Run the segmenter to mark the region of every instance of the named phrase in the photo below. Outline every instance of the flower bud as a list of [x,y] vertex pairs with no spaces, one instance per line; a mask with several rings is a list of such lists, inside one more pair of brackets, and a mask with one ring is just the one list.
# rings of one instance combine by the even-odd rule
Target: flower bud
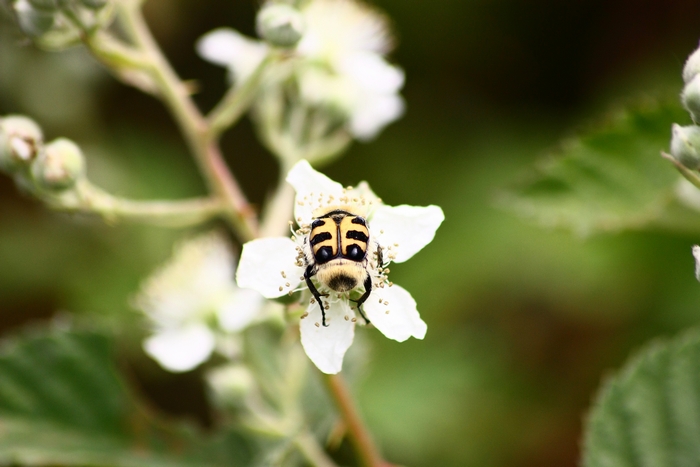
[[270,44],[274,46],[287,48],[295,46],[301,38],[304,32],[304,20],[302,14],[296,9],[290,5],[269,3],[261,8],[257,16],[257,33]]
[[34,180],[39,186],[49,190],[64,190],[72,187],[80,179],[85,176],[85,161],[81,149],[73,142],[64,138],[59,138],[46,145],[44,149],[33,162],[31,169]]
[[682,93],[681,98],[684,106],[690,114],[694,122],[700,122],[700,75],[697,75],[687,83]]
[[672,127],[671,155],[684,166],[692,170],[696,170],[700,168],[700,127],[694,125],[683,127],[674,123]]
[[49,31],[54,26],[54,12],[52,11],[34,8],[28,0],[18,0],[14,5],[15,11],[20,29],[26,34],[32,37],[38,37]]
[[683,70],[683,78],[685,83],[689,83],[700,71],[700,47],[688,57]]
[[80,3],[84,6],[90,9],[97,10],[102,8],[105,7],[108,2],[108,0],[80,0]]
[[9,172],[15,172],[24,166],[28,166],[35,157],[43,140],[42,132],[39,126],[32,120],[26,117],[20,116],[10,116],[0,119],[0,169]]

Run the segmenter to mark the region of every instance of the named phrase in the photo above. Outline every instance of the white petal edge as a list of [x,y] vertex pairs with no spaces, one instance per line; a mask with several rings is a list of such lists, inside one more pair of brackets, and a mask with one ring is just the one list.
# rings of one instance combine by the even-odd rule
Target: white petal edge
[[276,298],[296,289],[300,282],[304,272],[303,267],[298,267],[295,263],[297,255],[296,243],[287,237],[270,237],[250,241],[243,245],[236,276],[238,287],[256,290],[266,298]]
[[[384,205],[377,208],[370,222],[371,231],[377,241],[384,249],[384,259],[400,263],[409,259],[434,239],[436,230],[444,220],[444,213],[440,207],[433,205],[422,207],[403,205],[393,207]],[[388,256],[392,254],[396,256],[392,259]]]
[[208,359],[215,347],[215,339],[211,330],[201,323],[194,323],[189,326],[158,332],[144,341],[143,346],[145,352],[153,358],[165,369],[172,372],[184,372],[193,369]]
[[221,328],[229,332],[236,332],[245,328],[259,316],[263,305],[263,296],[258,292],[251,289],[237,289],[222,305],[217,315]]
[[332,180],[323,174],[313,169],[307,160],[301,160],[294,165],[286,177],[286,181],[292,185],[296,191],[295,206],[295,220],[300,224],[307,224],[311,222],[313,211],[320,205],[317,201],[321,195],[325,202],[329,196],[333,196],[336,200],[341,197],[343,188],[341,184]]
[[267,46],[263,43],[245,36],[230,28],[218,28],[207,33],[198,40],[195,47],[201,57],[213,63],[227,67],[238,82],[242,82],[250,76],[267,54]]
[[380,95],[376,94],[369,94],[357,101],[350,120],[350,131],[358,140],[365,141],[369,141],[376,137],[381,131],[385,127],[402,116],[405,110],[405,105],[403,99],[397,94]]
[[[402,342],[412,336],[418,339],[423,339],[427,331],[427,324],[421,319],[417,310],[416,303],[408,291],[395,284],[393,286],[375,289],[363,306],[363,310],[373,325],[388,338]],[[388,305],[383,304],[388,301]]]
[[355,323],[351,320],[355,315],[345,300],[341,300],[331,303],[326,313],[328,327],[323,327],[321,312],[317,303],[311,303],[307,309],[308,315],[300,321],[301,343],[307,355],[316,366],[323,372],[327,374],[335,374],[341,371],[344,356],[353,341]]

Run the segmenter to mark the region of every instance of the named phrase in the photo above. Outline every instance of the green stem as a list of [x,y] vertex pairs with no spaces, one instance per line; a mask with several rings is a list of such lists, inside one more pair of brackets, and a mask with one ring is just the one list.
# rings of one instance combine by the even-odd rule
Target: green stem
[[673,156],[662,151],[661,155],[664,159],[669,160],[684,177],[695,186],[700,189],[700,174],[687,168],[673,157]]
[[315,467],[338,467],[333,461],[319,445],[315,438],[307,431],[303,431],[294,438],[294,443],[299,451],[306,459],[309,463]]
[[349,436],[360,462],[363,467],[388,467],[389,464],[383,460],[376,447],[356,408],[344,379],[339,375],[331,375],[323,374],[324,380],[335,403],[346,424]]
[[257,236],[257,219],[256,214],[244,195],[232,173],[228,169],[217,144],[211,139],[208,123],[190,97],[188,91],[160,50],[144,20],[138,2],[119,4],[117,8],[126,33],[136,46],[146,58],[149,64],[147,71],[157,86],[160,96],[174,116],[209,186],[227,205],[226,216],[242,241],[247,241]]
[[53,200],[49,198],[48,203],[53,209],[64,211],[99,215],[110,221],[114,221],[122,219],[162,226],[173,227],[187,227],[200,224],[222,214],[225,207],[219,199],[213,198],[198,198],[174,201],[138,201],[115,197],[85,182],[79,189],[77,196],[62,196]]
[[261,62],[247,80],[239,87],[231,86],[221,100],[211,111],[207,117],[209,125],[209,137],[214,140],[218,138],[225,130],[236,123],[249,107],[256,94],[262,80],[264,70],[276,59],[275,53],[270,52]]

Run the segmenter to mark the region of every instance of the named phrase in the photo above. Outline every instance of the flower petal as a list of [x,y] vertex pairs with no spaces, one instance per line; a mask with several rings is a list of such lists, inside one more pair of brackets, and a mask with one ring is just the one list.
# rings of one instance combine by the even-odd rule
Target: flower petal
[[296,243],[286,237],[269,237],[250,241],[243,245],[236,278],[239,287],[254,289],[267,298],[277,298],[297,288],[303,275],[304,269],[295,265],[297,254]]
[[215,346],[215,339],[211,330],[201,323],[194,323],[188,326],[159,332],[144,341],[143,346],[146,353],[156,360],[164,368],[173,372],[182,372],[191,370],[209,358]]
[[330,307],[326,312],[327,327],[322,326],[320,309],[318,303],[311,303],[308,308],[308,316],[300,321],[301,343],[307,355],[322,372],[329,374],[336,374],[341,370],[343,358],[353,340],[355,323],[351,320],[354,315],[346,300],[339,300],[330,303]]
[[327,201],[329,196],[333,196],[336,200],[342,196],[343,188],[341,184],[332,180],[321,173],[314,170],[306,160],[301,160],[294,165],[287,175],[286,181],[292,185],[296,191],[295,208],[295,220],[300,224],[306,224],[310,223],[315,209],[321,206],[317,199],[322,198],[322,202]]
[[427,325],[420,317],[416,307],[416,303],[408,291],[395,284],[390,287],[377,288],[373,290],[369,298],[363,306],[363,310],[373,325],[388,338],[402,342],[412,336],[419,339],[423,339],[427,330]]
[[395,94],[402,88],[405,81],[405,75],[402,69],[388,63],[378,54],[364,52],[366,53],[356,53],[343,58],[339,65],[339,71],[344,75],[350,78],[367,93],[378,94]]
[[263,302],[263,298],[257,291],[250,289],[237,289],[234,293],[230,294],[230,298],[222,304],[218,314],[218,318],[221,328],[227,331],[232,332],[240,331],[251,323],[258,315],[261,309]]
[[385,95],[377,94],[367,94],[357,101],[350,120],[350,131],[357,138],[362,141],[368,141],[372,139],[387,125],[402,116],[405,109],[405,105],[403,99],[397,94],[389,94]]
[[196,44],[196,50],[201,57],[216,64],[227,67],[238,83],[245,81],[257,67],[267,54],[267,46],[263,43],[247,37],[230,28],[220,28],[209,32],[200,38]]
[[371,220],[371,230],[376,240],[384,249],[384,259],[400,263],[406,261],[433,240],[436,231],[444,219],[444,214],[440,207],[432,205],[425,207],[419,207],[404,205],[393,207],[384,205],[377,208]]

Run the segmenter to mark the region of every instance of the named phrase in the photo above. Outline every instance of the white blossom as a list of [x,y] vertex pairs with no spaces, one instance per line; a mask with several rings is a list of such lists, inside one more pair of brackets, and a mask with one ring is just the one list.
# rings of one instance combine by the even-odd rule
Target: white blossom
[[[388,124],[399,118],[404,113],[404,101],[398,93],[404,84],[404,72],[398,67],[387,63],[383,56],[392,49],[392,41],[385,17],[373,9],[354,0],[311,0],[301,9],[306,29],[295,49],[296,60],[295,73],[301,97],[307,104],[329,107],[346,115],[346,127],[358,139],[366,140],[374,137]],[[220,28],[205,35],[197,42],[197,50],[202,57],[216,64],[227,66],[231,75],[239,83],[248,77],[267,52],[267,47],[263,42],[248,38],[229,28]]]
[[144,311],[150,322],[153,334],[145,340],[143,345],[146,352],[168,370],[178,372],[191,370],[206,360],[217,347],[218,340],[224,333],[240,331],[258,316],[263,298],[255,291],[238,288],[234,281],[235,259],[228,244],[220,234],[210,233],[196,237],[181,244],[176,248],[170,261],[146,280],[134,302],[135,306]]
[[[388,263],[393,262],[401,263],[409,259],[431,241],[444,218],[442,210],[436,206],[419,207],[404,205],[393,207],[383,204],[364,181],[355,188],[346,188],[311,168],[307,161],[302,160],[293,167],[286,178],[296,191],[294,215],[298,228],[291,237],[276,237],[257,239],[244,244],[236,276],[239,287],[254,289],[267,298],[275,298],[301,290],[306,309],[300,324],[301,342],[308,356],[323,372],[333,374],[341,371],[343,356],[353,341],[355,324],[364,322],[354,306],[349,294],[336,293],[315,282],[318,292],[330,294],[323,299],[327,306],[326,315],[327,328],[323,326],[319,304],[310,298],[304,278],[305,264],[302,251],[315,211],[321,208],[331,210],[339,206],[350,206],[367,220],[372,248],[368,253],[368,271],[372,280],[372,291],[362,308],[372,324],[387,337],[401,342],[412,336],[422,340],[427,329],[417,310],[416,303],[408,291],[388,280]],[[384,262],[380,265],[374,255],[377,247],[381,248]]]

